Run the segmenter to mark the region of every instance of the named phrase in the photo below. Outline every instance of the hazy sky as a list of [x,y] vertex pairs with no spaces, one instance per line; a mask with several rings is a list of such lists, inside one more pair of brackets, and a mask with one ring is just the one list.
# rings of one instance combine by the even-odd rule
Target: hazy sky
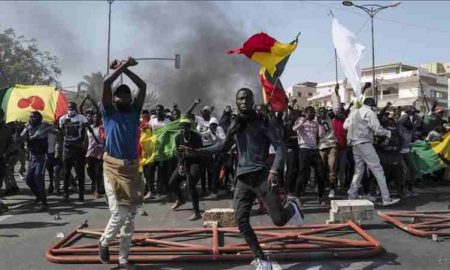
[[[151,2],[119,1],[113,2],[112,21],[111,58],[122,58],[128,55],[139,57],[172,57],[176,53],[185,52],[183,39],[190,35],[177,35],[177,29],[184,29],[205,12],[215,12],[213,16],[226,18],[218,20],[223,28],[243,33],[242,37],[236,37],[234,47],[240,47],[246,38],[257,32],[264,31],[281,42],[289,42],[301,31],[298,48],[293,54],[285,70],[282,80],[285,87],[304,81],[326,81],[334,79],[334,55],[331,38],[331,18],[327,15],[330,8],[342,24],[354,32],[358,32],[358,40],[367,48],[362,64],[363,68],[370,65],[370,23],[366,14],[353,7],[344,7],[340,1],[260,2],[253,1],[245,2],[226,1],[213,3],[191,2],[180,3],[168,2]],[[28,2],[0,2],[0,29],[13,28],[17,34],[36,38],[40,47],[50,51],[59,57],[63,71],[60,79],[64,87],[73,86],[82,80],[83,75],[98,71],[106,72],[106,56],[108,5],[106,1],[32,1]],[[376,63],[381,64],[399,62],[414,65],[436,61],[449,61],[450,31],[449,16],[450,2],[438,1],[403,1],[399,7],[385,10],[380,13],[375,21]],[[187,72],[191,67],[183,65],[183,59],[187,57],[182,55],[182,69],[178,71],[173,69],[173,63],[144,63],[136,71],[158,76],[152,79],[157,90],[163,81],[178,77],[180,72]],[[209,61],[209,70],[215,63],[224,63],[235,57],[245,57],[225,55],[220,47],[220,51],[215,52],[201,61]],[[249,78],[247,84],[255,87],[254,78]],[[389,4],[390,2],[374,1],[380,4]],[[144,17],[147,23],[141,23]],[[212,40],[205,37],[205,42]],[[368,2],[357,1],[362,4]]]

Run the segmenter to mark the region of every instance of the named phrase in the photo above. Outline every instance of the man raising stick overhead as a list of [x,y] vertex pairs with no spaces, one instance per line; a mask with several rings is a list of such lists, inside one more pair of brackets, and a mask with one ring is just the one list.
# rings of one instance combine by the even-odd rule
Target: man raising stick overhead
[[[216,154],[227,151],[236,143],[238,152],[237,181],[234,197],[235,219],[240,231],[251,250],[255,258],[253,262],[257,270],[272,270],[271,263],[264,254],[260,246],[257,238],[250,224],[250,214],[253,203],[256,197],[260,197],[267,206],[270,217],[275,225],[280,226],[287,224],[300,226],[303,222],[303,216],[297,204],[291,200],[285,205],[281,202],[275,189],[279,179],[279,173],[283,168],[285,152],[281,134],[281,126],[270,119],[257,117],[254,107],[254,94],[249,88],[242,88],[237,91],[236,102],[238,114],[229,127],[225,140],[209,147],[194,149],[184,147],[186,155],[193,155]],[[276,153],[272,167],[268,168],[267,163],[270,145],[274,146]]]
[[[134,220],[137,206],[143,202],[144,191],[138,169],[138,156],[137,151],[139,118],[146,94],[146,83],[127,68],[138,64],[133,58],[129,57],[126,61],[119,62],[115,59],[110,68],[116,70],[105,79],[103,84],[101,112],[106,136],[104,160],[104,184],[110,210],[111,216],[99,243],[100,260],[104,263],[109,263],[109,243],[115,239],[120,228],[119,269],[129,269],[133,267],[128,264],[128,255],[134,229]],[[112,95],[112,84],[119,77],[121,73],[125,73],[137,86],[139,90],[137,95],[133,102],[130,88],[125,83],[116,88]]]

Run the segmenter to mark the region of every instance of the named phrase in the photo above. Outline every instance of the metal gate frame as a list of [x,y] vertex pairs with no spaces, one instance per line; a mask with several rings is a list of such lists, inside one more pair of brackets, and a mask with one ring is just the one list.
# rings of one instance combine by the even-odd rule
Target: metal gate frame
[[378,211],[377,213],[380,217],[403,230],[411,234],[422,237],[445,236],[450,236],[450,211],[438,211],[394,211],[384,212]]
[[[281,260],[304,260],[324,258],[351,258],[372,256],[378,254],[381,250],[381,246],[378,241],[353,222],[342,224],[330,224],[304,225],[300,227],[289,226],[281,227],[254,227],[255,232],[259,239],[261,247],[270,258]],[[136,263],[155,263],[209,261],[253,260],[253,256],[247,244],[242,240],[238,243],[232,243],[226,244],[226,237],[239,236],[239,228],[231,227],[223,228],[195,228],[155,229],[135,230],[135,235],[132,240],[132,246],[130,250],[129,261]],[[101,263],[98,254],[98,242],[103,230],[95,229],[87,230],[87,222],[85,222],[56,244],[49,247],[46,253],[47,260],[53,263],[70,264],[88,264]],[[184,237],[188,240],[193,236],[206,237],[211,239],[211,245],[197,244],[176,240]],[[115,240],[110,244],[111,263],[117,262],[119,241]],[[82,237],[95,238],[95,244],[75,245]],[[342,237],[350,234],[357,236],[360,240]],[[323,234],[335,234],[329,237]]]

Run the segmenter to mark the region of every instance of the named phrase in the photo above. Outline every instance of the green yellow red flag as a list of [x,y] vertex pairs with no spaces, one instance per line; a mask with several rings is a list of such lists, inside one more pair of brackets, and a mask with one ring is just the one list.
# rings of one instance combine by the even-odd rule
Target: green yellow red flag
[[272,76],[274,76],[277,70],[277,66],[281,61],[292,53],[297,47],[297,42],[293,42],[288,44],[281,43],[272,37],[264,33],[258,33],[249,38],[243,45],[241,48],[232,49],[228,51],[228,54],[243,54],[253,61],[266,68],[267,72]]
[[13,87],[7,88],[0,90],[0,104],[5,112],[5,121],[8,122],[16,121],[27,122],[32,111],[38,111],[42,114],[44,122],[52,123],[58,120],[61,115],[66,114],[68,102],[64,94],[59,90],[55,90],[55,88],[51,86],[39,85],[22,85],[18,84]]
[[153,131],[150,129],[142,129],[140,137],[140,144],[142,151],[141,150],[140,165],[141,167],[148,164],[158,161],[162,161],[167,160],[172,158],[176,156],[175,142],[175,138],[178,134],[180,130],[179,123],[179,119],[168,124]]

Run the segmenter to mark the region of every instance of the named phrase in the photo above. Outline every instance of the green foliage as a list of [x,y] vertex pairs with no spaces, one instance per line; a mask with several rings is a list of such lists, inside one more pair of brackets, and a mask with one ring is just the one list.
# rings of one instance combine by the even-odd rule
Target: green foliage
[[13,29],[10,28],[0,33],[0,88],[11,86],[17,84],[24,84],[35,85],[39,84],[46,85],[54,85],[55,87],[59,87],[58,77],[61,73],[61,69],[57,57],[52,55],[47,51],[43,51],[39,50],[35,39],[27,39],[23,36],[16,36],[16,35]]
[[80,82],[77,87],[77,96],[80,96],[82,91],[86,92],[90,97],[96,101],[96,102],[100,100],[103,83],[105,76],[100,72],[96,72],[89,75],[87,75],[83,76],[84,81]]

